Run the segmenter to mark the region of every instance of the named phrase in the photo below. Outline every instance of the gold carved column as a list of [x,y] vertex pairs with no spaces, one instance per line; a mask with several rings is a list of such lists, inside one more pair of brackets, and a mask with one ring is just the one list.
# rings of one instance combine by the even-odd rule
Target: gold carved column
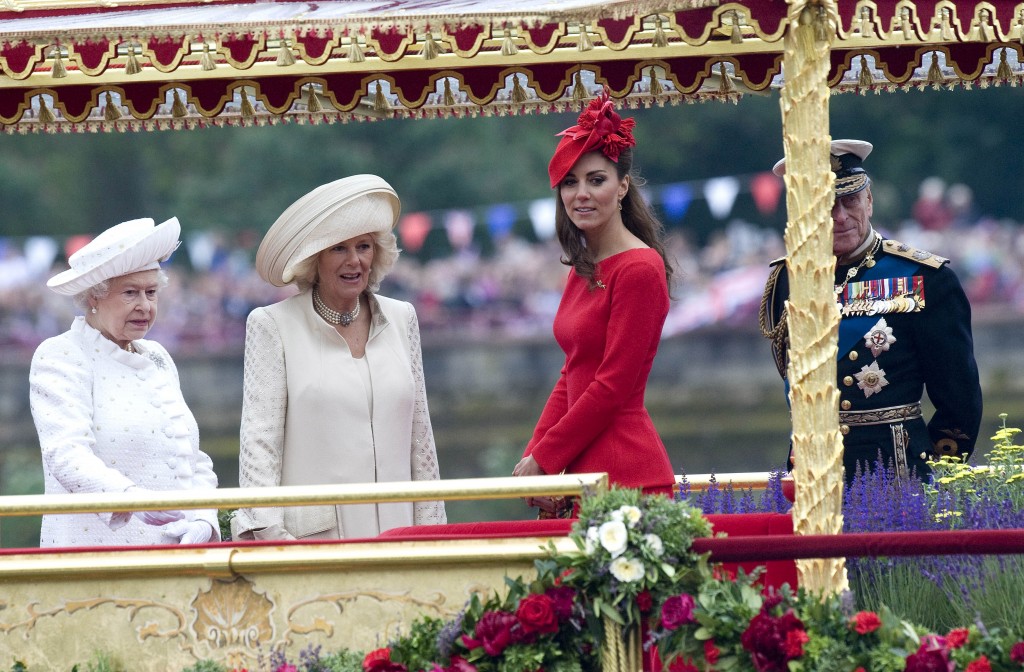
[[[784,85],[781,96],[788,219],[785,235],[790,291],[788,310],[790,348],[789,371],[795,491],[793,515],[796,534],[838,534],[842,530],[843,446],[838,424],[838,391],[836,387],[836,359],[839,316],[833,292],[835,259],[832,253],[832,228],[830,214],[834,199],[833,176],[830,168],[829,97],[828,77],[830,46],[838,21],[834,0],[823,0],[818,4],[789,0],[789,26],[784,39]],[[813,592],[832,593],[848,588],[843,558],[798,560],[799,584]]]

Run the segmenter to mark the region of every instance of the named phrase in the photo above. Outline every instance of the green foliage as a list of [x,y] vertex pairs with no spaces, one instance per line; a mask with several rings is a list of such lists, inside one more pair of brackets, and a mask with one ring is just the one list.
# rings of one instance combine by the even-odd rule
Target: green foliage
[[[316,672],[362,672],[363,653],[346,649],[320,657],[319,668]],[[217,672],[212,670],[209,672]]]
[[231,521],[238,511],[235,509],[229,510],[223,509],[218,511],[218,520],[221,538],[222,541],[231,541]]
[[408,634],[395,640],[390,646],[392,660],[405,665],[410,670],[427,670],[439,658],[438,643],[439,636],[446,623],[443,619],[425,616],[416,620],[412,625]]
[[183,670],[182,672],[228,672],[228,668],[226,666],[212,660],[206,659],[197,662],[193,665]]

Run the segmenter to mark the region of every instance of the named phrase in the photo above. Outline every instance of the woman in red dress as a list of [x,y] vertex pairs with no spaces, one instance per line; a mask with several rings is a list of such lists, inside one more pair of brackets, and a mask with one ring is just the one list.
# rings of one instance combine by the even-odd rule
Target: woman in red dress
[[[671,493],[675,482],[671,461],[644,405],[645,390],[667,314],[672,273],[662,242],[663,228],[637,189],[638,177],[631,172],[634,119],[620,119],[606,93],[593,100],[575,125],[565,130],[549,165],[550,184],[556,191],[556,229],[564,254],[562,262],[572,267],[554,323],[554,336],[566,355],[561,373],[514,474],[518,476],[565,473],[608,472],[611,483],[652,492]],[[527,503],[541,508],[542,515],[564,515],[564,505],[549,498],[529,498]]]

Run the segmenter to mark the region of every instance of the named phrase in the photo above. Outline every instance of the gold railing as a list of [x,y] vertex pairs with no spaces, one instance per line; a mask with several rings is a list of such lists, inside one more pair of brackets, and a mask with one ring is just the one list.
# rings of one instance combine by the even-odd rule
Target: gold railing
[[[702,474],[684,475],[691,491],[701,491],[709,489],[712,479],[720,487],[725,487],[731,484],[734,489],[752,489],[757,490],[766,488],[771,476],[771,472],[738,472],[734,473],[710,474]],[[681,482],[684,476],[676,475],[677,483]]]
[[586,473],[582,474],[474,479],[461,479],[337,485],[283,486],[264,488],[224,488],[206,491],[157,491],[117,493],[94,493],[51,495],[24,495],[0,497],[0,517],[72,513],[91,513],[178,509],[227,509],[241,507],[268,507],[447,500],[511,499],[532,496],[573,496],[605,491],[608,487],[607,473]]

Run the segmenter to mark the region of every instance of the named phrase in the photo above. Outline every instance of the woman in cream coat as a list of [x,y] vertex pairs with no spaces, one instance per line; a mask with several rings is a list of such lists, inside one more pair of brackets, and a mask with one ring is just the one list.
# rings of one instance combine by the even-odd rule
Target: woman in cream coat
[[[260,276],[275,286],[297,285],[300,293],[276,304],[252,311],[247,322],[239,484],[243,487],[435,480],[440,477],[426,399],[417,317],[413,305],[374,294],[399,254],[392,229],[401,210],[397,194],[383,179],[370,175],[358,175],[326,184],[299,199],[282,214],[264,237],[255,261]],[[369,537],[395,527],[446,522],[443,502],[421,502],[239,509],[232,521],[234,539],[327,539]]]
[[[176,367],[168,352],[157,342],[144,338],[156,319],[160,289],[168,283],[159,262],[167,259],[179,244],[180,225],[174,217],[157,226],[152,219],[133,220],[111,227],[68,258],[71,268],[51,278],[47,284],[54,292],[73,297],[86,314],[76,318],[67,332],[44,341],[35,351],[30,370],[30,405],[40,440],[46,494],[90,493],[135,491],[142,499],[146,491],[214,489],[218,482],[209,456],[200,451],[198,426],[182,395]],[[219,540],[217,511],[207,510],[66,514],[42,516],[41,547],[199,543]]]

